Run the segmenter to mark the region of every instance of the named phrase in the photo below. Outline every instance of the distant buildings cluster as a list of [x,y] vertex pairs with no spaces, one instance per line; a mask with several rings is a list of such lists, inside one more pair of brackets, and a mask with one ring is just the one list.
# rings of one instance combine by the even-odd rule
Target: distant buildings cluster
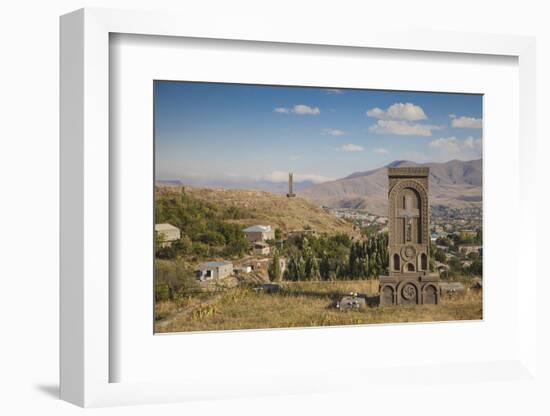
[[[248,260],[238,267],[235,267],[233,263],[229,261],[211,261],[200,263],[197,267],[195,273],[197,280],[202,282],[223,279],[235,273],[244,274],[256,271],[262,274],[267,274],[268,265],[271,260],[268,258],[254,258]],[[258,224],[243,229],[243,233],[252,246],[252,254],[260,256],[266,256],[270,254],[271,248],[267,241],[275,239],[275,229],[270,225],[262,225]],[[181,231],[173,225],[168,223],[155,224],[155,232],[160,238],[160,243],[162,247],[170,246],[173,242],[178,241],[181,237]],[[284,258],[280,258],[281,271],[284,271],[286,267],[286,262]]]
[[374,214],[368,212],[363,210],[359,210],[351,208],[335,208],[323,207],[327,212],[339,218],[349,220],[353,222],[356,226],[361,227],[376,227],[379,231],[383,231],[387,230],[388,218],[387,216],[382,216]]

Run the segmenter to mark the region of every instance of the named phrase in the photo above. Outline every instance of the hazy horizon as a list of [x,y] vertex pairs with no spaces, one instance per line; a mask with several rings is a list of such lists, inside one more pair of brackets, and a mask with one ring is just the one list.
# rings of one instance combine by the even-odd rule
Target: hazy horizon
[[[175,184],[197,188],[238,189],[244,189],[259,190],[277,193],[286,193],[288,190],[288,172],[284,172],[284,177],[277,181],[268,181],[262,178],[240,178],[236,177],[216,178],[203,177],[183,178],[156,178],[156,184]],[[417,165],[438,164],[444,164],[449,163],[455,160],[464,163],[474,162],[482,159],[465,160],[453,159],[445,162],[433,162],[419,163],[408,160],[396,160],[382,166],[375,168],[351,172],[343,177],[331,179],[321,182],[315,182],[307,180],[294,180],[294,191],[299,193],[314,185],[337,181],[341,180],[358,173],[381,169],[398,162],[405,163],[412,163]]]

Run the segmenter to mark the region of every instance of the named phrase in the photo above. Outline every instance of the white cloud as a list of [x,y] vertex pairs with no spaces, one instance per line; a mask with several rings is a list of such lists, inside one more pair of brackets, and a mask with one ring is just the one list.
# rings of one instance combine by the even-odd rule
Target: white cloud
[[480,148],[481,144],[481,139],[474,139],[474,138],[470,136],[464,140],[464,146],[467,148],[474,149],[479,146]]
[[416,105],[411,103],[394,103],[385,110],[376,107],[371,109],[366,112],[367,116],[383,120],[398,120],[415,121],[427,119],[427,117],[422,107]]
[[451,126],[455,128],[474,128],[478,129],[482,128],[482,119],[480,118],[469,117],[465,116],[457,117],[451,117],[451,115],[449,116],[452,118],[451,122]]
[[452,120],[453,119],[457,117],[456,114],[449,114],[449,116]]
[[346,144],[340,147],[340,150],[347,152],[360,152],[364,150],[365,149],[361,146],[355,144],[349,143],[350,144]]
[[347,132],[342,130],[336,129],[330,129],[326,128],[328,129],[323,129],[322,132],[323,135],[338,136],[343,136],[348,134]]
[[463,140],[461,140],[453,136],[451,137],[435,139],[429,143],[429,146],[441,155],[446,160],[454,158],[464,160],[477,158],[481,157],[482,151],[482,140],[479,138],[475,139],[472,137],[468,137]]
[[330,95],[343,94],[344,92],[342,90],[338,89],[326,89],[326,93]]
[[316,115],[320,114],[320,109],[317,107],[312,107],[307,105],[301,104],[297,104],[299,105],[295,105],[291,108],[289,108],[279,107],[274,109],[273,111],[279,113],[286,113],[284,114],[292,113],[300,115]]
[[378,120],[377,123],[369,127],[369,131],[380,134],[410,135],[423,136],[432,136],[432,130],[440,130],[442,127],[434,125],[413,123],[403,120]]
[[376,153],[381,154],[385,154],[389,153],[387,149],[383,148],[375,148],[373,151]]
[[[315,183],[320,183],[332,180],[332,178],[327,177],[320,175],[308,173],[294,173],[293,178],[294,182],[300,182],[309,181]],[[261,178],[266,181],[277,183],[284,183],[288,181],[288,171],[274,171],[269,174]]]
[[440,126],[425,124],[415,123],[416,121],[428,119],[422,107],[411,103],[394,103],[385,110],[377,107],[371,109],[366,112],[367,116],[378,119],[377,123],[369,127],[369,131],[380,134],[410,135],[423,136],[432,136],[432,130],[437,130],[441,128]]
[[381,119],[385,118],[386,114],[385,111],[377,107],[371,109],[366,111],[367,116],[376,118]]
[[289,113],[290,111],[290,109],[286,108],[278,107],[280,108],[276,108],[275,107],[274,112],[281,113]]
[[430,147],[435,148],[446,150],[448,152],[455,152],[459,150],[460,148],[460,141],[455,137],[449,137],[447,138],[439,138],[432,141],[429,144]]
[[320,114],[320,109],[317,107],[311,107],[306,105],[300,104],[299,105],[295,105],[292,110],[293,113],[300,114],[316,115]]

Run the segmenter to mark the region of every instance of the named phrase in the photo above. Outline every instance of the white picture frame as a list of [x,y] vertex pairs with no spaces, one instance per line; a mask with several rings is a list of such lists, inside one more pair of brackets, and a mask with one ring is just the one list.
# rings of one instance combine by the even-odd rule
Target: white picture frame
[[[91,9],[83,9],[61,17],[61,330],[61,398],[84,407],[280,394],[316,393],[360,388],[380,382],[386,385],[394,380],[404,384],[443,382],[450,379],[471,382],[499,379],[536,382],[536,262],[527,242],[536,241],[535,192],[533,178],[535,170],[535,42],[533,38],[516,36],[458,33],[399,32],[374,29],[346,31],[329,35],[320,27],[305,31],[289,28],[283,32],[276,24],[260,24],[239,25],[239,31],[229,22],[221,20],[209,26],[188,16],[160,13]],[[217,383],[195,376],[175,381],[164,380],[132,382],[113,382],[112,365],[121,358],[112,347],[111,311],[117,308],[110,293],[114,290],[109,279],[114,264],[109,254],[110,229],[115,219],[111,215],[110,172],[117,171],[110,156],[110,118],[109,36],[113,33],[139,35],[310,45],[330,45],[336,48],[366,48],[431,52],[447,54],[494,55],[517,57],[519,70],[519,155],[519,226],[522,231],[517,249],[518,262],[522,264],[522,283],[517,292],[517,344],[508,358],[495,361],[468,362],[412,363],[414,367],[369,369],[368,376],[359,372],[344,383],[338,375],[338,369],[324,370],[323,381],[310,369],[293,373],[284,371],[254,380],[234,379],[234,375],[221,374]],[[230,337],[231,333],[214,335]]]

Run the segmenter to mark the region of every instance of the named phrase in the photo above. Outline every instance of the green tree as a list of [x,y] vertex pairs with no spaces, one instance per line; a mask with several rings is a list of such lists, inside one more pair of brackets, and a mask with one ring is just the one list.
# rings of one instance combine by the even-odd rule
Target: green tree
[[474,242],[478,244],[482,244],[482,230],[481,228],[477,230],[476,237],[474,238]]
[[475,260],[474,260],[470,266],[468,270],[469,274],[471,275],[482,276],[482,262],[480,258],[479,258]]
[[288,263],[284,275],[285,280],[291,280],[296,281],[305,280],[306,276],[305,267],[305,262],[299,250],[293,249],[288,258]]
[[446,255],[444,251],[439,249],[436,249],[434,257],[436,261],[443,263],[447,262],[446,261]]
[[154,264],[155,266],[155,298],[157,301],[164,300],[172,300],[177,296],[187,295],[196,289],[197,283],[192,269],[187,263],[182,260],[162,260],[156,259]]
[[319,267],[319,269],[320,275],[323,280],[330,280],[331,276],[331,270],[329,258],[325,251],[323,253]]
[[311,256],[306,264],[306,268],[308,277],[311,280],[319,280],[320,276],[320,268],[319,263],[316,257],[315,256]]
[[281,279],[281,273],[280,258],[277,250],[275,250],[272,260],[268,267],[268,274],[271,282],[272,281],[280,281]]

